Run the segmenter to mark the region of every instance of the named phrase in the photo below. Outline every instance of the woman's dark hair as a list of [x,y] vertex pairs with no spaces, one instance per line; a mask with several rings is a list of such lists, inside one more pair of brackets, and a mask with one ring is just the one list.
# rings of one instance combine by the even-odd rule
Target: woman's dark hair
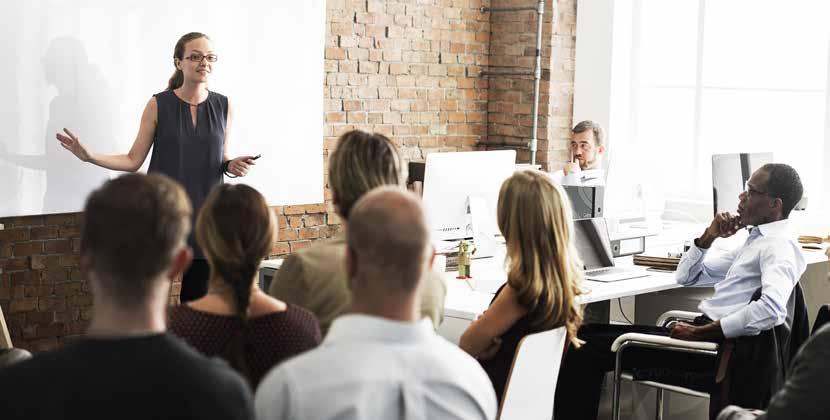
[[208,36],[199,32],[191,32],[182,36],[177,42],[174,48],[174,66],[175,70],[173,75],[170,78],[168,82],[167,90],[173,90],[182,86],[184,81],[183,73],[176,65],[175,59],[184,60],[184,55],[186,44],[193,40],[203,38],[210,40]]
[[235,369],[251,381],[251,375],[246,356],[248,320],[247,316],[252,286],[261,260],[269,255],[275,238],[275,219],[263,196],[252,187],[242,184],[219,184],[209,195],[200,211],[196,224],[196,237],[206,256],[211,270],[211,277],[230,287],[233,292],[238,315],[242,321],[241,327],[233,336],[227,345],[223,356]]

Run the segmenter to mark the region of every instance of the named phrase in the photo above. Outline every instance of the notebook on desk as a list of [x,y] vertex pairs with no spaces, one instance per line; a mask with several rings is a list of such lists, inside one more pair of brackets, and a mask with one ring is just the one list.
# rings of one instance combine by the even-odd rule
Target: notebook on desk
[[585,279],[603,282],[610,282],[648,276],[650,274],[642,267],[616,267],[611,248],[605,218],[592,218],[590,219],[578,219],[574,221],[574,232],[577,251],[584,264]]

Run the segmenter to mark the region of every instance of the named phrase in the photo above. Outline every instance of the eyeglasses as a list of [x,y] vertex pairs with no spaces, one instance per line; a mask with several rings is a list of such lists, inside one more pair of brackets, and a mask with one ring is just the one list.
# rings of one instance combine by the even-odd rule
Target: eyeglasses
[[218,60],[218,56],[215,54],[210,54],[204,55],[200,53],[195,53],[195,52],[185,57],[185,58],[193,62],[200,63],[204,58],[209,62],[215,62]]
[[761,191],[756,189],[752,186],[746,181],[744,185],[744,193],[745,193],[750,196],[764,195],[768,195],[769,193],[765,191]]
[[583,150],[587,152],[590,152],[593,148],[593,147],[590,143],[586,142],[579,142],[571,141],[568,145],[568,149],[571,150],[577,150],[581,148]]

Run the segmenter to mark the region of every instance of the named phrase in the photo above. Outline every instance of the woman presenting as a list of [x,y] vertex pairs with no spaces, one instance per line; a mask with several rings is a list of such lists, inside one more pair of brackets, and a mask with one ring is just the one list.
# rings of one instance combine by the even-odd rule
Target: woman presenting
[[[81,160],[111,170],[135,172],[142,166],[152,145],[153,149],[148,171],[161,173],[175,179],[185,187],[193,206],[193,221],[212,187],[223,182],[223,173],[233,177],[245,176],[254,162],[254,156],[243,156],[230,159],[227,155],[227,144],[232,123],[233,110],[227,97],[208,90],[208,79],[217,60],[210,40],[205,34],[193,32],[180,37],[174,48],[174,65],[176,69],[165,91],[154,95],[144,109],[137,137],[128,153],[117,155],[100,155],[86,149],[77,136],[67,129],[56,135],[62,146]],[[191,232],[188,242],[194,251],[194,262],[183,277],[180,298],[183,303],[203,297],[207,290],[209,267]]]

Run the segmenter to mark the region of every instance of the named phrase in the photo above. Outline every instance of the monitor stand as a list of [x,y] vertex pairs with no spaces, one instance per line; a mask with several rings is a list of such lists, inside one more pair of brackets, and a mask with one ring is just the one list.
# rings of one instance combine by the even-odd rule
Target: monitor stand
[[[485,200],[479,196],[468,196],[468,210],[470,218],[470,230],[472,231],[473,241],[477,250],[472,257],[477,258],[493,257],[497,252],[499,245],[495,238],[496,232],[492,232],[492,224],[487,222],[487,208]],[[495,218],[495,215],[490,216]]]

